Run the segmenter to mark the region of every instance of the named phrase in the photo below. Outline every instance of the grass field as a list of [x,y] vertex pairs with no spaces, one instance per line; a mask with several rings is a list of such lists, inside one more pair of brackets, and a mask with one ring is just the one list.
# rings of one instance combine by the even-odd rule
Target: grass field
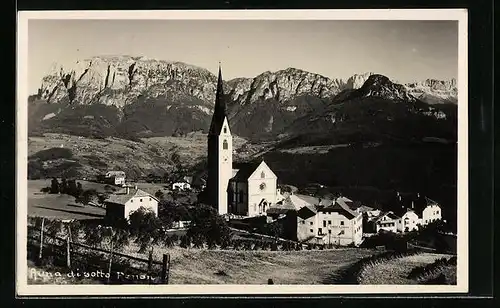
[[[45,180],[28,180],[28,215],[53,218],[66,219],[93,219],[105,217],[105,209],[89,206],[85,206],[75,202],[75,198],[71,196],[62,194],[61,195],[41,193],[40,190],[45,187],[50,187],[51,179]],[[156,191],[161,190],[165,193],[169,192],[161,184],[147,183],[137,183],[137,187],[153,195]],[[99,192],[105,192],[104,184],[87,181],[79,181],[82,185],[83,189],[94,189]]]
[[[154,247],[154,258],[160,261],[163,253],[170,253],[171,259],[170,280],[172,284],[267,284],[267,280],[271,278],[275,284],[334,284],[339,275],[340,270],[352,264],[362,258],[372,255],[374,251],[363,249],[345,249],[314,251],[247,251],[188,249],[177,247],[166,249]],[[137,253],[138,246],[131,244],[125,253],[142,257],[147,256]]]
[[[50,180],[28,180],[28,216],[37,216],[50,218],[67,219],[76,219],[80,220],[85,219],[94,219],[103,218],[105,214],[105,209],[90,206],[86,206],[76,203],[74,197],[68,195],[48,194],[39,192],[41,188],[50,186]],[[84,182],[82,184],[85,190],[91,187],[86,187]]]
[[419,283],[415,280],[409,279],[407,277],[411,270],[415,267],[433,263],[437,259],[444,258],[442,257],[450,258],[451,255],[428,253],[422,253],[424,254],[415,255],[392,260],[379,264],[364,271],[361,281],[361,284],[371,285],[388,284],[399,284],[406,285]]

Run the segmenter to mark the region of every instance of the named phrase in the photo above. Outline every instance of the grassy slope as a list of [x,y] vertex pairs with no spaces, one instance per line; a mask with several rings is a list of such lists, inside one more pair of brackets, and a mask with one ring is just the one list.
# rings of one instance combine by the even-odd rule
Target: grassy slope
[[[154,252],[154,259],[161,260],[162,253],[171,253],[171,284],[266,284],[269,278],[273,279],[275,284],[325,284],[334,281],[339,270],[352,264],[360,259],[372,255],[373,251],[362,249],[343,249],[324,251],[294,251],[290,252],[278,251],[244,251],[185,249],[177,247],[166,250],[155,247]],[[137,254],[138,248],[133,243],[129,248],[127,253],[143,257],[146,255]],[[217,271],[224,271],[227,275],[217,275]]]
[[452,256],[443,254],[423,253],[425,254],[415,255],[393,260],[380,264],[365,271],[363,275],[362,284],[366,284],[370,285],[377,284],[417,284],[417,280],[408,279],[407,276],[414,267],[421,266],[432,263],[437,259],[445,257],[449,258]]
[[[179,154],[180,161],[188,166],[194,165],[201,162],[206,157],[206,134],[193,133],[183,137],[162,137],[144,138],[141,142],[109,137],[105,139],[95,139],[62,134],[47,134],[37,137],[29,137],[28,144],[28,156],[32,166],[29,172],[31,176],[35,169],[46,177],[65,175],[69,177],[77,176],[84,177],[93,177],[99,172],[107,170],[116,169],[125,171],[129,178],[144,176],[150,173],[157,173],[162,176],[164,172],[173,171],[174,163],[172,157],[175,153]],[[240,138],[234,137],[234,148],[240,148],[246,141]],[[46,153],[50,151],[61,152],[61,148],[69,150],[69,154],[62,155],[57,153],[52,157]]]

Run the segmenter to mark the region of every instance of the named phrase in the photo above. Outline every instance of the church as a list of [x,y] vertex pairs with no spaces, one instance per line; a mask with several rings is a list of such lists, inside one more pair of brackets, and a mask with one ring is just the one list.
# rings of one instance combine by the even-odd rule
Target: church
[[225,99],[223,91],[223,83],[220,65],[219,66],[215,106],[208,136],[208,175],[205,193],[206,203],[212,205],[217,208],[220,215],[229,214],[250,217],[265,215],[268,208],[277,203],[280,194],[277,184],[277,176],[263,160],[257,163],[247,163],[233,164],[233,150],[231,130],[227,115]]

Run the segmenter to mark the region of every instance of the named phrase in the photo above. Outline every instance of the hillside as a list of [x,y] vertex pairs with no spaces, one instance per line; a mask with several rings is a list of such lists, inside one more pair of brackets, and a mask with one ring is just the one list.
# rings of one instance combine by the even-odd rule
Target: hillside
[[[98,174],[110,170],[122,170],[126,172],[128,178],[137,178],[151,173],[159,175],[173,171],[178,162],[188,167],[201,163],[205,159],[207,146],[206,135],[195,133],[182,137],[163,137],[145,138],[135,141],[110,137],[99,139],[61,134],[46,134],[41,137],[28,137],[28,177],[32,179],[52,177],[85,177],[93,179]],[[236,137],[233,145],[237,149],[247,142],[243,139]]]

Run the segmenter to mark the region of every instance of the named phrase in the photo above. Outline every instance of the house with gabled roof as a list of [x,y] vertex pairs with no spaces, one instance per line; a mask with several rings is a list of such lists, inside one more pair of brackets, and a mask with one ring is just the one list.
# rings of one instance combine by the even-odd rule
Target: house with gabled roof
[[389,212],[383,212],[376,218],[374,222],[375,222],[376,231],[377,233],[381,230],[389,231],[392,232],[396,233],[398,230],[398,226],[400,218],[400,217],[395,214],[391,211],[387,211]]
[[158,206],[159,200],[154,196],[136,187],[133,188],[127,187],[110,195],[104,202],[106,206],[106,217],[110,219],[123,218],[128,219],[131,213],[142,207],[152,210],[157,217],[158,213]]
[[355,203],[351,200],[344,197],[340,197],[333,200],[327,199],[321,199],[308,196],[306,197],[299,195],[297,199],[308,202],[297,211],[297,239],[300,241],[312,241],[316,243],[320,242],[324,244],[328,244],[344,246],[351,245],[358,245],[362,243],[363,225],[362,213],[357,211]]

